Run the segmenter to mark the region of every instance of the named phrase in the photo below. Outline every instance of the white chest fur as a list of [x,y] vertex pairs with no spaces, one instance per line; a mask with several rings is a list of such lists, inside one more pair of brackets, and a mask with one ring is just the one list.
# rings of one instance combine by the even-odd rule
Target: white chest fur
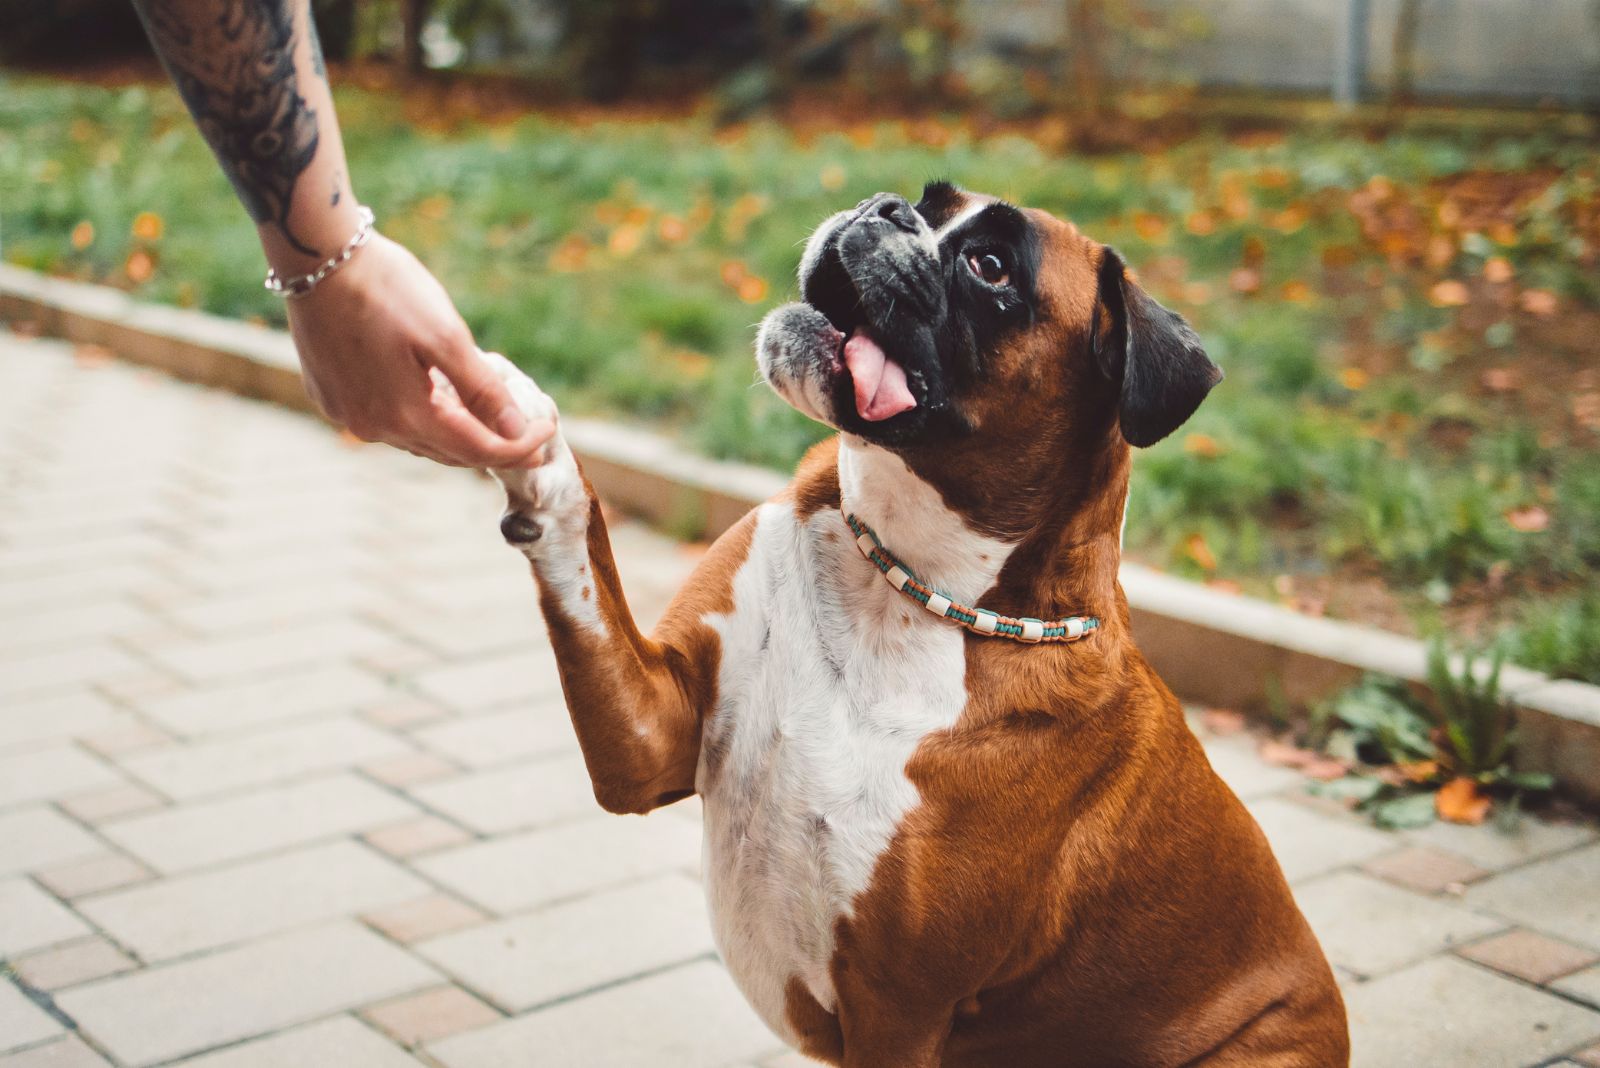
[[[772,1028],[787,1038],[783,988],[796,975],[825,1009],[837,1001],[829,972],[836,923],[870,882],[875,865],[918,796],[904,768],[924,736],[955,723],[966,703],[963,630],[939,620],[893,589],[861,558],[841,517],[830,509],[800,520],[787,503],[762,506],[747,559],[733,579],[733,612],[706,618],[723,639],[717,706],[706,728],[697,785],[704,801],[707,886],[717,943],[740,988]],[[948,575],[919,568],[914,554],[906,561],[927,580],[970,602],[991,585],[1006,555],[1005,545],[974,534],[892,455],[848,444],[841,450],[840,475],[846,505],[874,525],[892,549],[916,532],[921,550],[959,564]]]

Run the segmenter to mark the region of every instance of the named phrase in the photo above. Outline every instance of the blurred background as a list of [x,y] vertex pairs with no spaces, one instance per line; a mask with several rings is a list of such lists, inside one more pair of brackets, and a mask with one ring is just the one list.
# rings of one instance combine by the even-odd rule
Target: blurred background
[[[1130,556],[1163,569],[1322,614],[1465,644],[1500,640],[1520,664],[1600,683],[1600,246],[1600,0],[316,0],[358,194],[444,281],[482,343],[525,364],[568,410],[662,427],[709,454],[785,468],[822,432],[753,383],[752,324],[791,293],[800,244],[819,218],[880,188],[912,193],[936,176],[1062,214],[1125,254],[1151,292],[1192,319],[1230,378],[1182,433],[1140,456],[1128,531]],[[281,325],[282,306],[259,287],[262,265],[253,230],[153,59],[125,0],[7,0],[0,52],[0,255],[9,263],[134,291],[143,298]]]

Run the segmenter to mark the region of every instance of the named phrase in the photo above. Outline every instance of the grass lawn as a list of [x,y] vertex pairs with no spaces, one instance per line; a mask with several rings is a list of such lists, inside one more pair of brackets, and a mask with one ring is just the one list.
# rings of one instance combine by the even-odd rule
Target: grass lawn
[[[570,412],[607,413],[666,426],[709,453],[786,467],[822,432],[754,383],[752,328],[768,307],[794,294],[793,269],[810,225],[879,188],[914,192],[936,175],[1062,214],[1124,252],[1148,289],[1192,319],[1229,375],[1188,428],[1140,457],[1128,530],[1131,555],[1158,566],[1322,612],[1416,632],[1443,624],[1472,639],[1505,633],[1523,662],[1600,682],[1600,310],[1600,188],[1594,146],[1526,135],[1396,135],[1382,140],[1333,131],[1200,136],[1156,153],[1064,158],[1015,133],[977,137],[963,121],[867,121],[818,137],[759,123],[720,131],[701,121],[526,115],[485,125],[451,120],[396,95],[347,90],[339,101],[358,192],[385,231],[414,249],[443,279],[482,342],[527,366]],[[0,255],[13,264],[132,289],[145,298],[279,323],[280,304],[259,287],[263,265],[249,224],[171,90],[149,86],[106,88],[0,75]]]

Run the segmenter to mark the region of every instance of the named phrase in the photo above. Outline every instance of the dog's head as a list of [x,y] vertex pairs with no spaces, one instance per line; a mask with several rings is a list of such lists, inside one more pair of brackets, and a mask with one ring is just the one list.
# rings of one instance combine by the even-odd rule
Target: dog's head
[[1046,212],[1023,209],[940,182],[928,185],[916,206],[895,194],[881,193],[825,221],[811,237],[799,270],[803,302],[774,309],[762,324],[757,355],[765,379],[788,403],[821,422],[898,452],[929,458],[948,448],[1014,449],[1043,457],[1049,450],[1098,446],[1118,434],[1131,445],[1152,445],[1183,423],[1222,376],[1188,325],[1133,284],[1119,256]]

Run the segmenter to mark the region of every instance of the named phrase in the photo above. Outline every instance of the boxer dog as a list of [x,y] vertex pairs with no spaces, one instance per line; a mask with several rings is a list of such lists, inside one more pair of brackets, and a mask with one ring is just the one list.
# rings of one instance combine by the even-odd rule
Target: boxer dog
[[[1176,700],[1135,647],[1117,569],[1132,447],[1153,444],[1185,421],[1221,376],[1186,323],[1139,289],[1116,253],[1054,217],[935,182],[917,204],[883,193],[829,219],[812,236],[799,270],[803,301],[770,312],[757,340],[761,374],[788,403],[839,432],[807,455],[790,487],[719,538],[648,638],[637,629],[623,596],[598,503],[559,437],[538,469],[499,472],[510,499],[501,532],[531,560],[569,708],[599,803],[614,813],[643,813],[696,793],[704,803],[705,877],[715,938],[734,980],[770,1028],[803,1053],[846,1068],[1146,1068],[1220,1066],[1332,1068],[1348,1064],[1347,1024],[1335,980],[1258,826],[1210,767]],[[554,418],[554,405],[503,360],[498,364],[529,414]]]

